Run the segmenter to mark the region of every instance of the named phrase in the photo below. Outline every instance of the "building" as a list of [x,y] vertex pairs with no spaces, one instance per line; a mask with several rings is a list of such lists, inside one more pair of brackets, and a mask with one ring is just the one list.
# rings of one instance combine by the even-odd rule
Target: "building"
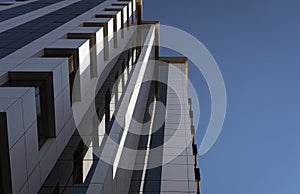
[[[15,193],[27,194],[40,193],[101,193],[105,194],[120,193],[200,193],[200,174],[197,165],[197,147],[194,140],[193,114],[191,108],[191,100],[188,100],[186,78],[187,80],[188,60],[184,57],[159,57],[159,23],[155,21],[142,21],[142,0],[119,1],[115,0],[33,0],[11,3],[0,3],[0,157],[0,194]],[[163,123],[158,124],[163,117]],[[159,109],[163,105],[166,109]]]

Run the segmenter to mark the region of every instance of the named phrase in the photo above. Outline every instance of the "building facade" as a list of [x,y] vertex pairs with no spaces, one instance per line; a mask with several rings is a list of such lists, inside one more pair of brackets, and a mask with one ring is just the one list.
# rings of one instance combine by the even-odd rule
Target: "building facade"
[[34,0],[29,1],[0,4],[0,160],[0,194],[15,193],[28,194],[41,193],[101,193],[105,194],[144,193],[200,193],[200,173],[197,164],[197,147],[195,143],[191,101],[188,97],[187,77],[188,73],[188,59],[184,57],[159,57],[159,21],[143,21],[142,16],[142,0],[63,0]]

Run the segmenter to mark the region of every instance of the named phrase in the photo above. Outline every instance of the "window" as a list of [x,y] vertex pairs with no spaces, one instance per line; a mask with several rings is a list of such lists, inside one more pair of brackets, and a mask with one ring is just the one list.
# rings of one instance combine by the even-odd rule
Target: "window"
[[45,83],[42,81],[37,81],[32,84],[30,84],[34,87],[35,91],[35,96],[37,124],[38,134],[38,138],[39,150],[43,146],[49,137],[49,131],[47,123],[47,114],[46,109],[47,111],[47,106],[45,106],[46,102],[45,101],[46,96],[43,93],[43,91],[45,87]]
[[105,121],[110,121],[110,97],[111,99],[110,92],[110,91],[109,88],[105,95]]
[[105,130],[106,134],[109,134],[110,133],[112,121],[111,122],[112,117],[111,119],[111,114],[110,114],[112,109],[111,109],[110,105],[111,106],[110,102],[111,100],[111,94],[109,88],[105,95]]
[[118,71],[115,75],[114,82],[115,84],[114,85],[115,89],[114,87],[115,93],[115,108],[118,102],[119,97],[118,92],[119,86],[119,82],[118,77],[119,79]]
[[125,75],[126,71],[125,73],[126,66],[125,68],[126,64],[125,66],[125,61],[123,61],[122,66],[122,86],[123,90],[122,93],[124,91],[125,85],[125,81],[126,83],[125,79]]
[[[73,83],[74,85],[75,73],[76,73],[74,68],[73,57],[69,57],[69,65],[68,63],[69,75],[70,87],[70,91],[72,91]],[[72,96],[72,93],[71,94]]]
[[4,113],[0,112],[0,159],[0,194],[12,193],[11,180],[10,164],[9,151],[8,141],[7,124],[7,120],[6,113]]
[[125,62],[123,60],[122,65],[122,72],[126,71],[125,70]]
[[78,60],[78,53],[71,49],[71,50],[52,49],[45,48],[47,49],[44,49],[44,56],[42,57],[67,57],[68,59],[69,80],[70,92],[70,105],[72,105],[72,100],[80,100],[80,88],[79,88],[74,91],[74,96],[73,93],[73,86],[76,85],[78,88],[79,86],[79,82],[80,77],[78,77],[76,81],[78,82],[78,83],[74,84],[75,80],[76,73],[79,67]]
[[44,125],[43,120],[42,108],[41,99],[41,95],[40,86],[37,84],[35,87],[35,97],[36,107],[37,121],[38,133],[38,137],[39,147],[41,148],[44,144],[48,138],[49,137],[49,133],[48,132],[43,126]]
[[[38,143],[40,150],[49,138],[55,137],[55,127],[54,104],[53,100],[54,100],[52,87],[54,87],[48,83],[52,83],[52,80],[46,80],[42,78],[36,78],[36,80],[33,79],[36,74],[27,75],[31,79],[26,79],[25,73],[17,75],[23,79],[21,80],[15,80],[12,78],[4,85],[11,87],[33,87],[35,94],[35,104],[37,125]],[[42,75],[42,73],[39,73],[39,76],[51,77],[50,76]]]
[[84,148],[83,141],[81,141],[78,146],[73,156],[74,166],[73,174],[73,178],[74,184],[82,184],[83,182],[83,154]]
[[[76,74],[78,69],[78,65],[79,64],[75,63],[75,56],[73,55],[67,55],[68,59],[68,63],[69,77],[70,97],[70,106],[72,106],[72,102],[75,101],[79,101],[81,100],[80,95],[80,77],[79,75],[76,79]],[[76,86],[76,88],[73,87]]]

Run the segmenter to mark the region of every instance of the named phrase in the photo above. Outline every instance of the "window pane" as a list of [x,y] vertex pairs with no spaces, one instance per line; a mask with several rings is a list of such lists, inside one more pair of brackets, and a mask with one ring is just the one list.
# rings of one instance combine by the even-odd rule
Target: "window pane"
[[35,95],[36,109],[37,119],[38,135],[39,147],[43,147],[42,146],[46,141],[48,137],[48,135],[47,130],[43,128],[43,123],[42,112],[41,103],[40,88],[39,86],[35,86]]

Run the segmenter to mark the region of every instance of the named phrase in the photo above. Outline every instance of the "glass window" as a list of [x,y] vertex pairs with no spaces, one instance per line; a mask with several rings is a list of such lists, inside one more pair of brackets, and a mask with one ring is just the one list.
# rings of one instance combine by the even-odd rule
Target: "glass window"
[[73,156],[74,166],[73,174],[73,178],[74,184],[82,184],[83,182],[83,173],[82,175],[83,169],[83,156],[84,146],[82,141],[81,141],[78,146]]
[[72,104],[73,86],[74,84],[76,73],[75,69],[74,64],[73,56],[72,56],[70,57],[69,58],[68,64],[69,66],[68,65],[69,73],[69,78],[70,94],[70,100],[72,106]]
[[108,90],[105,95],[105,121],[110,121],[110,100],[111,96],[110,94],[110,90]]
[[40,87],[37,83],[35,86],[35,97],[36,107],[37,121],[38,133],[38,137],[39,147],[41,148],[43,146],[47,139],[49,135],[48,132],[43,126],[44,123],[43,122],[42,108],[41,101],[41,94]]
[[114,89],[115,91],[114,90],[115,94],[115,107],[117,105],[119,98],[118,92],[119,86],[119,82],[118,77],[119,79],[118,71],[115,75],[115,76],[114,80],[115,78],[114,83],[115,83],[114,86],[115,87]]

